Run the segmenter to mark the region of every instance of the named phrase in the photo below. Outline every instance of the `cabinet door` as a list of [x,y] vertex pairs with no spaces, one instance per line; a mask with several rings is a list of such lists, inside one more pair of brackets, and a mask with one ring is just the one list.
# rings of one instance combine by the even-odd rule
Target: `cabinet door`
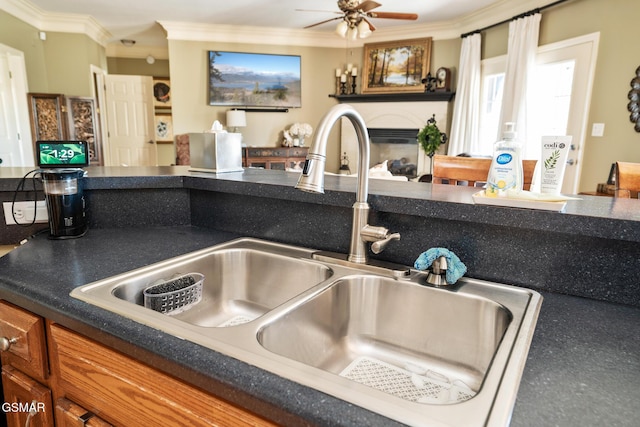
[[53,323],[50,327],[52,342],[52,368],[59,380],[60,392],[73,401],[98,414],[104,419],[117,425],[178,427],[191,426],[274,426],[274,424],[229,403],[217,398],[127,356],[99,344]]
[[61,398],[57,400],[55,409],[56,413],[55,415],[56,427],[114,427],[94,414],[66,399]]
[[48,376],[48,365],[46,355],[46,346],[44,334],[44,322],[42,318],[10,304],[4,301],[0,301],[0,335],[9,348],[0,353],[2,365],[11,365],[40,381],[44,381]]
[[3,408],[7,418],[7,423],[9,427],[21,427],[25,426],[34,427],[54,427],[52,399],[50,390],[46,388],[31,378],[10,366],[4,366],[2,369],[2,381],[5,401]]

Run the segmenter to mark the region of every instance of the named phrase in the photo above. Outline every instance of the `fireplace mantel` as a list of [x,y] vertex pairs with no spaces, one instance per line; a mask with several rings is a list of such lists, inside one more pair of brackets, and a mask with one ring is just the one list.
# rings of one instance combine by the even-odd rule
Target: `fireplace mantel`
[[362,102],[416,102],[451,101],[455,94],[455,92],[445,91],[439,91],[435,92],[405,93],[394,93],[390,94],[386,93],[376,94],[337,95],[331,94],[330,97],[335,97],[338,101],[351,103]]

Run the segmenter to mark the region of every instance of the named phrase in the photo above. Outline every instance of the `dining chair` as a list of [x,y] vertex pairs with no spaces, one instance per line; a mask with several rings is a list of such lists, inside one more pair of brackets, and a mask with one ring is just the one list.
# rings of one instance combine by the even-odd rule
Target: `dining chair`
[[616,196],[621,197],[625,197],[638,198],[638,193],[640,190],[640,163],[622,162],[616,162],[616,170],[615,175],[616,181]]
[[[434,155],[433,160],[433,184],[440,184],[459,185],[474,186],[483,186],[486,182],[491,164],[491,158]],[[531,186],[534,171],[537,160],[523,160],[523,188],[528,191]]]

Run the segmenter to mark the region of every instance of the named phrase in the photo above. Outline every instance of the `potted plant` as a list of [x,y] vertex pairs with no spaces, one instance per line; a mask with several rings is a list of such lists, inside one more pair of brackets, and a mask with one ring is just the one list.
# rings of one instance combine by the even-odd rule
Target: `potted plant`
[[429,157],[431,161],[430,170],[432,173],[433,167],[433,157],[435,153],[441,145],[447,142],[447,137],[445,133],[441,132],[437,126],[434,114],[430,119],[428,119],[426,124],[419,132],[417,136],[417,140],[423,150]]

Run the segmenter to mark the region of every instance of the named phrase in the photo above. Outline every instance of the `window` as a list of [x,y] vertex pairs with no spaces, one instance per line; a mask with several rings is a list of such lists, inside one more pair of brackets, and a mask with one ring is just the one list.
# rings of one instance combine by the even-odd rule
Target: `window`
[[[582,155],[581,147],[585,138],[589,104],[594,72],[599,34],[596,33],[540,47],[537,54],[537,64],[534,75],[529,78],[533,89],[527,101],[528,123],[528,135],[519,137],[525,142],[524,158],[538,159],[540,155],[539,141],[542,135],[573,135],[572,150],[569,155],[569,162],[571,166],[567,168],[562,192],[569,194],[575,193],[578,187]],[[494,144],[503,125],[499,123],[506,62],[506,56],[482,60],[480,130],[479,154],[491,156]]]

